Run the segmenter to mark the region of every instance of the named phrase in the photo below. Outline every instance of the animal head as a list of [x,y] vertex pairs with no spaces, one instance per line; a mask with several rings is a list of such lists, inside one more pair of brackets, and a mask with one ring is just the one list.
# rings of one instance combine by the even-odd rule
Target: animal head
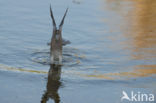
[[60,24],[58,29],[57,29],[55,21],[51,7],[51,4],[50,6],[50,14],[52,19],[53,29],[53,36],[56,37],[56,40],[60,38],[61,36],[62,29],[64,22],[64,20],[68,10],[68,8],[67,8],[63,17]]

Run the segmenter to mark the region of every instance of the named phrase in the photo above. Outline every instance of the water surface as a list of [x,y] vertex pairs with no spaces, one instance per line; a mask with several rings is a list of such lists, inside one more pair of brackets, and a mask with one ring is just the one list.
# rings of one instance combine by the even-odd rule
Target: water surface
[[[50,1],[36,0],[1,0],[0,3],[0,103],[38,103],[47,101],[47,103],[121,103],[122,92],[123,90],[130,94],[131,91],[156,94],[156,79],[155,81],[156,73],[156,35],[156,21],[155,17],[156,11],[156,0],[138,0],[136,1],[128,0],[54,0]],[[68,6],[69,10],[63,27],[63,38],[71,41],[71,44],[64,47],[63,50],[63,65],[58,67],[58,66],[49,65],[49,46],[46,44],[50,41],[52,34],[52,24],[49,9],[51,3],[57,26],[59,24],[66,9]],[[126,103],[129,101],[123,101]]]

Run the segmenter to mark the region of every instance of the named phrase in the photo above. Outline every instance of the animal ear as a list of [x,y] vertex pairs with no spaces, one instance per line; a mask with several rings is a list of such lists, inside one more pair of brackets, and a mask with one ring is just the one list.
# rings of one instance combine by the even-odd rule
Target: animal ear
[[57,30],[56,29],[56,25],[55,21],[51,7],[51,4],[50,7],[50,13],[52,20],[53,25],[53,29]]
[[59,30],[62,30],[63,25],[66,14],[67,14],[68,8],[67,8],[63,17],[61,22],[59,26]]

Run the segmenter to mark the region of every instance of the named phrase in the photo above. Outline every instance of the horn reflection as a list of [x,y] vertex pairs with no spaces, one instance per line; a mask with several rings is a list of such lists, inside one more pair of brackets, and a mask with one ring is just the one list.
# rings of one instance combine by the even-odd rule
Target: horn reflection
[[61,76],[61,66],[59,65],[51,64],[50,67],[48,74],[47,89],[43,95],[42,98],[41,103],[46,103],[49,99],[49,98],[53,99],[55,103],[60,103],[60,97],[58,91],[61,85],[62,84],[60,80]]

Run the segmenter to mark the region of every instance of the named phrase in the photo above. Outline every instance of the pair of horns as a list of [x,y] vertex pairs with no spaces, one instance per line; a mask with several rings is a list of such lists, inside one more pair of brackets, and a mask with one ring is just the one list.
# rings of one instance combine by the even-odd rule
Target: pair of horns
[[[50,12],[53,24],[53,28],[56,29],[56,25],[55,21],[51,7],[51,4],[50,7]],[[66,14],[67,14],[68,8],[67,8],[61,22],[59,26],[59,29],[63,29],[62,28]]]

